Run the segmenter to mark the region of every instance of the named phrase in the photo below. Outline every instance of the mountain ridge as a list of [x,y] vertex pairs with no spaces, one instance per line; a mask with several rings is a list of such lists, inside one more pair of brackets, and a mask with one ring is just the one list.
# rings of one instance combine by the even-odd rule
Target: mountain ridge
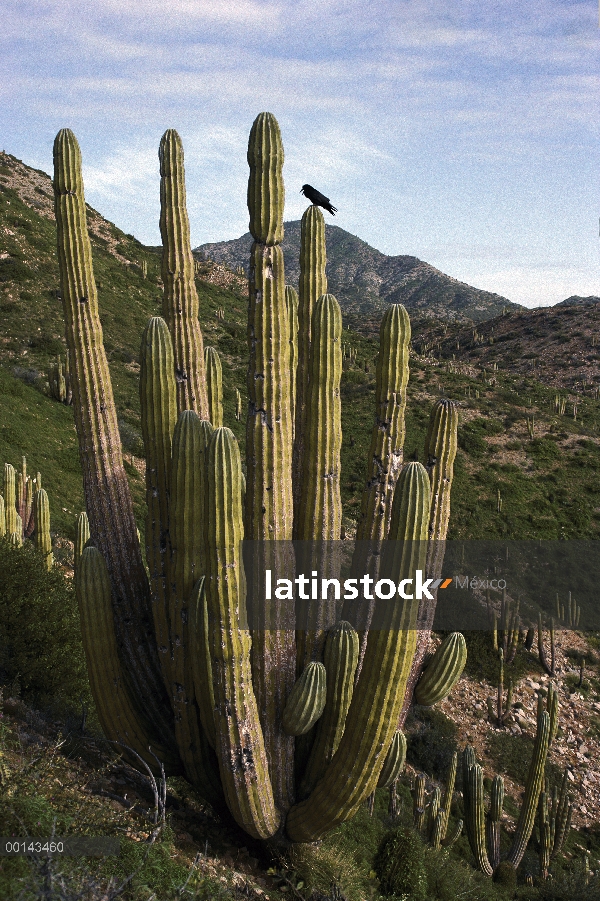
[[[462,324],[484,321],[501,314],[504,308],[516,311],[525,308],[498,294],[478,289],[445,274],[430,264],[410,255],[387,255],[338,226],[326,224],[328,288],[338,299],[346,321],[354,328],[360,323],[362,329],[370,330],[369,325],[377,328],[382,313],[389,303],[402,303],[412,317],[439,318]],[[252,237],[249,232],[237,239],[201,244],[193,250],[198,258],[209,258],[235,269],[242,266],[247,273]],[[300,220],[284,222],[285,236],[282,245],[285,263],[286,282],[297,288],[299,276],[300,234]]]

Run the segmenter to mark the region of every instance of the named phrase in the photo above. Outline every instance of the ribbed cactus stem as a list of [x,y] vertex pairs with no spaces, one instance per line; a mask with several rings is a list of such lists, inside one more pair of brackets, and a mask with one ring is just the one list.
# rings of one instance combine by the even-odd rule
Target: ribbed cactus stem
[[282,717],[282,725],[287,735],[298,736],[304,735],[312,728],[322,715],[325,706],[327,693],[326,688],[327,680],[325,666],[319,662],[310,662],[306,667],[301,676],[296,682],[288,699]]
[[82,552],[78,565],[75,586],[80,615],[83,644],[88,666],[88,674],[99,720],[105,735],[112,741],[119,741],[129,746],[141,756],[152,770],[156,772],[156,762],[148,750],[149,745],[158,758],[164,763],[167,773],[178,774],[182,771],[180,759],[153,738],[149,725],[130,694],[126,677],[121,666],[115,637],[111,597],[111,584],[105,563],[98,549],[89,544]]
[[267,112],[261,112],[254,121],[249,137],[247,159],[250,169],[247,197],[250,216],[249,229],[255,241],[264,244],[271,245],[280,244],[283,239],[283,214],[285,198],[285,192],[282,174],[284,154],[279,126],[274,116]]
[[252,681],[250,661],[250,632],[240,626],[245,617],[241,552],[241,541],[244,535],[241,502],[241,462],[237,443],[230,430],[223,428],[215,431],[209,446],[207,477],[208,487],[208,510],[206,522],[207,561],[205,586],[210,626],[209,642],[214,686],[216,747],[222,784],[230,811],[240,826],[254,837],[265,839],[276,834],[280,821],[275,807],[264,743]]
[[285,293],[284,258],[280,243],[283,239],[284,186],[282,173],[283,147],[277,120],[269,113],[261,113],[254,121],[249,138],[247,157],[250,169],[247,194],[251,233],[255,239],[251,249],[249,273],[248,335],[249,361],[247,384],[248,408],[246,425],[245,538],[259,543],[254,557],[252,597],[258,599],[259,621],[253,629],[251,657],[254,687],[276,807],[283,815],[293,802],[294,792],[293,771],[294,739],[282,729],[282,717],[287,698],[293,688],[296,672],[294,632],[283,627],[279,602],[264,599],[264,570],[285,571],[293,525],[292,464],[292,431],[290,339]]
[[316,783],[326,770],[338,747],[343,731],[354,688],[354,673],[358,659],[359,646],[357,633],[346,621],[340,621],[327,634],[324,652],[324,665],[327,676],[327,693],[324,711],[317,724],[317,730],[301,789],[302,796],[308,795]]
[[193,258],[191,248],[189,222],[186,206],[186,197],[183,148],[180,137],[174,129],[167,129],[161,140],[159,150],[160,172],[161,177],[160,192],[161,205],[160,226],[163,248],[161,273],[164,287],[162,314],[167,323],[172,337],[177,391],[177,413],[187,409],[195,410],[201,419],[208,419],[209,413],[204,364],[203,339],[198,319],[198,300],[195,283]]
[[296,391],[293,462],[294,504],[296,519],[301,508],[302,482],[304,470],[305,436],[307,427],[306,418],[306,407],[309,379],[313,311],[318,299],[327,293],[325,229],[325,222],[321,210],[312,204],[304,213],[301,220],[297,348]]
[[[431,504],[428,534],[429,542],[427,558],[427,572],[429,577],[436,579],[441,578],[450,513],[450,495],[453,476],[453,468],[457,450],[458,409],[453,401],[441,397],[432,408],[425,444],[425,455],[431,488]],[[437,588],[431,601],[425,597],[420,604],[418,618],[418,637],[417,648],[413,659],[404,702],[397,727],[403,728],[415,686],[421,674],[430,640],[437,600]]]
[[540,794],[543,784],[545,766],[551,732],[550,714],[546,711],[542,710],[538,717],[536,736],[522,804],[518,821],[514,831],[513,840],[507,859],[517,869],[522,859],[532,832]]
[[426,782],[424,774],[419,773],[415,778],[415,783],[412,790],[413,802],[413,825],[416,830],[420,832],[424,827],[426,811],[425,792],[425,784]]
[[51,570],[53,562],[52,545],[50,531],[50,521],[49,500],[46,490],[42,489],[36,493],[34,500],[35,534],[35,543],[37,548],[44,556],[44,564],[47,571]]
[[[416,640],[415,628],[417,611],[415,601],[400,602],[384,602],[378,629],[370,633],[364,660],[362,674],[354,690],[344,732],[336,753],[322,779],[318,782],[309,798],[293,807],[287,817],[286,828],[289,837],[295,841],[315,841],[335,825],[350,818],[375,788],[395,732]],[[390,578],[397,584],[403,578],[415,578],[416,570],[425,570],[426,541],[430,499],[428,475],[419,463],[410,463],[404,468],[398,481],[393,504],[390,531],[391,538],[382,562],[382,577]]]
[[500,848],[501,820],[504,798],[504,782],[502,776],[496,775],[492,783],[490,808],[487,815],[486,830],[488,851],[491,865],[494,871],[500,863]]
[[74,562],[75,578],[77,575],[78,565],[85,546],[90,537],[89,523],[86,512],[82,511],[76,518],[75,531],[74,556]]
[[432,706],[448,696],[460,677],[466,664],[467,656],[467,649],[464,637],[461,632],[454,632],[447,636],[437,649],[425,668],[415,688],[414,697],[417,704],[424,706]]
[[17,531],[16,487],[16,472],[12,464],[4,463],[4,494],[5,516],[5,524],[6,532],[9,536]]
[[203,651],[189,628],[190,611],[189,606],[193,588],[206,570],[206,538],[208,489],[206,467],[206,456],[213,429],[208,421],[201,421],[193,410],[185,410],[179,415],[173,436],[169,500],[170,506],[169,513],[171,556],[169,571],[171,594],[169,607],[172,662],[171,700],[175,717],[175,732],[179,749],[189,780],[201,787],[208,777],[203,752],[202,731],[198,706],[196,702],[191,657]]
[[223,396],[222,367],[220,358],[216,349],[212,347],[205,347],[205,364],[209,414],[209,418],[213,428],[218,428],[223,426]]
[[170,597],[169,568],[171,554],[169,512],[169,497],[171,474],[172,439],[177,419],[177,400],[174,358],[171,336],[165,320],[160,317],[152,317],[143,332],[140,348],[140,386],[141,427],[146,457],[146,555],[153,599],[152,610],[156,644],[163,678],[169,694],[171,690],[171,646],[169,613]]
[[490,876],[494,873],[487,854],[486,845],[483,776],[482,768],[476,764],[468,767],[466,792],[468,796],[468,810],[467,806],[467,800],[465,796],[465,810],[467,823],[470,823],[470,833],[471,849],[475,857],[477,866],[485,875]]
[[325,294],[315,304],[312,319],[312,337],[309,370],[310,374],[306,405],[306,426],[303,477],[303,496],[300,508],[296,536],[297,540],[339,540],[341,527],[340,462],[341,444],[341,401],[340,397],[342,317],[338,302],[333,295]]
[[290,350],[290,372],[291,376],[290,387],[290,403],[292,422],[292,439],[294,439],[295,431],[296,388],[298,361],[298,333],[299,329],[298,314],[298,309],[299,305],[297,291],[291,286],[285,285],[285,297],[288,323]]
[[34,513],[33,502],[35,489],[34,486],[34,481],[28,476],[27,478],[25,495],[26,497],[25,503],[24,532],[25,537],[29,538],[33,533],[35,527],[34,520]]
[[21,471],[17,474],[16,503],[17,511],[22,521],[24,538],[25,536],[25,528],[27,524],[26,509],[27,474],[26,457],[22,455],[22,460]]
[[190,634],[195,637],[195,651],[191,655],[191,663],[196,702],[198,706],[201,723],[211,748],[215,749],[216,743],[214,716],[215,705],[211,662],[210,661],[208,609],[204,590],[205,580],[203,575],[194,586],[189,604],[190,618]]
[[64,129],[57,134],[54,145],[54,181],[57,245],[66,335],[73,378],[74,410],[85,496],[91,534],[107,565],[113,590],[117,642],[133,688],[162,740],[174,748],[175,744],[170,707],[161,676],[155,644],[148,582],[142,560],[130,491],[123,463],[117,418],[98,309],[97,292],[92,269],[91,247],[86,225],[86,213],[81,170],[81,155],[76,138],[70,130]]
[[7,535],[6,526],[6,518],[4,497],[0,494],[0,537]]
[[363,492],[360,515],[357,525],[357,539],[377,542],[387,537],[391,512],[393,493],[402,464],[405,427],[406,392],[409,375],[409,352],[411,333],[409,317],[402,304],[391,304],[385,311],[380,328],[380,342],[376,373],[375,416],[368,458],[366,486]]
[[[311,567],[328,578],[337,578],[335,546],[330,543],[339,541],[341,530],[341,405],[340,386],[342,369],[341,350],[342,318],[338,302],[332,294],[320,297],[313,309],[308,391],[306,397],[302,502],[294,524],[296,539],[302,542],[319,542],[312,557]],[[311,605],[306,617],[297,623],[297,672],[312,660],[319,660],[322,654],[326,630],[336,619],[335,598],[329,597]]]

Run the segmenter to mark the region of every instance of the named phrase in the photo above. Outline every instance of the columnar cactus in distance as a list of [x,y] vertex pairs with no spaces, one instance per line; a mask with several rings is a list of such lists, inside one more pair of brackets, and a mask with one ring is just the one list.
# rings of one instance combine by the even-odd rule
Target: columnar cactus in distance
[[50,531],[50,517],[48,496],[44,488],[36,492],[34,500],[35,542],[37,548],[41,551],[44,556],[44,564],[46,569],[50,572],[53,562],[52,545]]
[[[492,876],[500,864],[500,823],[504,793],[503,780],[498,775],[492,784],[491,804],[487,816],[484,810],[483,783],[483,770],[476,762],[473,748],[467,747],[463,753],[463,791],[466,832],[478,867],[485,875]],[[548,748],[556,736],[558,725],[558,694],[555,688],[550,684],[545,702],[541,691],[538,696],[537,727],[535,741],[519,817],[513,834],[511,848],[502,864],[511,866],[516,870],[521,862],[533,829],[541,792],[544,784],[544,777]]]
[[[308,236],[303,245],[304,268],[297,339],[283,272],[283,150],[278,126],[272,114],[261,113],[253,125],[248,145],[250,230],[254,239],[250,260],[248,330],[250,356],[246,442],[246,493],[238,446],[231,431],[207,423],[205,357],[188,275],[187,235],[181,147],[176,134],[168,131],[161,144],[164,317],[151,319],[142,338],[140,384],[147,494],[146,557],[150,579],[144,570],[122,458],[94,287],[77,141],[69,131],[60,132],[55,143],[55,189],[62,292],[73,377],[74,404],[91,538],[78,563],[77,583],[86,651],[99,706],[111,696],[111,680],[119,682],[120,711],[105,710],[104,728],[111,739],[126,732],[153,746],[171,772],[183,772],[212,805],[224,805],[250,835],[265,840],[314,841],[354,814],[376,787],[395,775],[402,749],[397,725],[417,644],[418,601],[386,603],[365,647],[360,678],[355,678],[359,636],[350,625],[339,622],[312,644],[283,621],[279,603],[263,599],[256,619],[246,623],[246,574],[239,549],[242,538],[260,545],[260,563],[277,567],[296,521],[307,538],[340,538],[339,476],[341,319],[338,302],[324,291],[325,250],[316,207],[305,214]],[[402,467],[388,501],[379,575],[395,583],[426,568],[428,539],[441,502],[434,471],[414,462]],[[390,357],[401,362],[391,365],[386,391],[398,376],[402,392],[406,374],[406,313],[393,304],[384,330]],[[291,449],[293,422],[301,406],[305,417],[302,465],[304,495],[294,511]],[[309,719],[299,724],[290,708],[291,729],[318,723],[298,739],[285,733],[284,711],[305,666],[316,681],[297,687]],[[290,375],[295,340],[299,356],[295,410]],[[456,435],[450,430],[440,450],[449,459]],[[310,491],[313,522],[301,512]],[[305,737],[311,740],[305,758],[296,751]],[[445,470],[444,492],[449,490],[451,468]]]

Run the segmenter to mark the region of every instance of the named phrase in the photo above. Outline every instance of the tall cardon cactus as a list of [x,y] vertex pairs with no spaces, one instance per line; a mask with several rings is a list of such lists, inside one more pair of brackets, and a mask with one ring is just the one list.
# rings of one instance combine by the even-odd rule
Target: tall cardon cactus
[[[216,407],[208,392],[185,204],[183,153],[178,135],[170,129],[161,140],[160,154],[164,300],[162,317],[150,319],[141,341],[140,391],[147,488],[146,558],[149,574],[144,569],[122,457],[113,395],[104,351],[86,222],[79,146],[71,131],[60,131],[54,145],[58,254],[90,539],[79,551],[76,584],[92,686],[107,736],[136,748],[151,747],[172,773],[183,772],[211,804],[230,813],[251,836],[268,841],[313,842],[350,817],[377,786],[395,778],[403,759],[398,723],[419,642],[417,601],[387,600],[375,608],[377,628],[327,599],[317,601],[315,617],[304,623],[264,592],[264,571],[288,567],[292,538],[325,545],[341,538],[340,482],[342,338],[340,307],[325,285],[325,226],[319,209],[311,205],[303,217],[299,304],[286,287],[283,256],[283,148],[278,123],[270,113],[261,113],[253,123],[248,146],[250,231],[253,237],[249,273],[248,336],[249,353],[245,480],[237,441],[229,430],[206,420]],[[428,469],[415,461],[402,466],[409,332],[408,316],[400,305],[391,305],[382,325],[376,418],[361,516],[361,536],[377,541],[377,573],[387,585],[426,571],[432,540],[445,540],[456,438],[455,407],[437,405],[428,441]],[[451,666],[436,679],[436,698],[448,690],[456,673]],[[241,544],[255,548],[255,567],[245,567]],[[247,594],[251,589],[256,609],[247,617]],[[117,684],[118,704],[106,704]]]

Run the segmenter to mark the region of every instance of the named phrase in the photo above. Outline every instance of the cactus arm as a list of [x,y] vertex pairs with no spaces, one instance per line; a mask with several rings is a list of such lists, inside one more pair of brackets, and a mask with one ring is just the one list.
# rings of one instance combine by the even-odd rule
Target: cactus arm
[[[308,799],[292,807],[286,821],[286,830],[292,841],[313,841],[337,824],[351,818],[363,801],[375,788],[395,731],[416,641],[416,601],[385,603],[382,612],[380,628],[370,633],[361,676],[355,687],[343,735],[337,750],[323,778],[318,782]],[[382,574],[397,583],[403,578],[414,578],[415,570],[425,568],[427,527],[429,512],[429,480],[425,470],[419,463],[410,463],[404,469],[397,484],[393,505],[390,532],[391,538],[382,562]]]
[[180,137],[174,129],[167,129],[161,140],[159,150],[160,172],[161,177],[160,192],[161,205],[160,226],[163,248],[161,273],[164,286],[162,314],[167,323],[172,337],[177,388],[177,410],[179,415],[185,409],[193,410],[204,420],[209,418],[204,362],[203,338],[198,319],[198,300],[195,283],[193,255],[191,251],[189,221],[186,206],[186,198],[183,149]]
[[165,319],[154,317],[149,320],[143,334],[140,349],[140,392],[141,424],[146,460],[146,555],[153,598],[152,611],[157,649],[164,682],[170,693],[172,676],[168,576],[171,551],[169,532],[169,499],[171,468],[172,439],[177,419],[175,369],[171,337]]
[[189,604],[190,617],[189,626],[191,635],[196,636],[195,651],[191,653],[191,662],[195,696],[203,729],[211,748],[215,749],[216,745],[214,717],[214,710],[215,704],[211,662],[210,661],[208,612],[204,587],[205,578],[201,577],[194,587]]
[[410,320],[404,306],[392,303],[385,311],[380,328],[380,345],[376,373],[376,410],[368,458],[367,479],[361,502],[361,510],[357,526],[357,540],[380,541],[386,537],[389,529],[393,493],[402,464],[405,427],[406,392],[409,375]]
[[414,697],[417,704],[424,706],[432,706],[448,696],[460,677],[466,664],[467,654],[467,649],[464,637],[459,631],[447,636],[438,648],[424,670],[415,688]]
[[123,462],[115,405],[102,335],[87,227],[79,145],[71,131],[64,129],[57,134],[54,145],[54,181],[57,246],[67,341],[73,378],[74,410],[85,496],[91,534],[107,565],[112,584],[119,652],[134,691],[140,698],[154,727],[164,742],[175,748],[171,710],[161,676],[155,644],[148,582],[137,537],[133,506]]
[[312,336],[312,319],[314,307],[319,297],[327,293],[325,230],[325,223],[322,211],[312,204],[304,213],[301,220],[297,347],[296,394],[293,459],[294,507],[296,521],[302,506],[303,481],[306,423],[306,405],[309,381],[310,351]]
[[341,620],[335,627],[328,632],[324,653],[324,664],[327,675],[327,695],[323,716],[318,720],[315,740],[310,755],[301,788],[301,794],[306,797],[324,773],[339,745],[344,728],[347,714],[351,701],[354,685],[354,674],[358,660],[359,643],[357,634],[350,624]]
[[148,724],[132,700],[120,662],[115,638],[111,597],[111,585],[106,565],[99,550],[90,544],[82,552],[77,568],[76,583],[76,593],[79,609],[84,649],[87,661],[90,684],[99,720],[105,734],[110,740],[123,742],[137,752],[152,769],[156,771],[156,762],[148,751],[148,745],[163,763],[168,774],[178,774],[182,772],[181,760],[152,738]]
[[[458,409],[453,401],[441,397],[432,408],[425,444],[425,456],[431,484],[431,506],[428,533],[429,541],[427,561],[427,571],[429,576],[436,579],[441,577],[450,512],[450,495],[457,447]],[[437,589],[433,595],[433,600],[424,599],[419,608],[417,649],[414,656],[404,701],[397,728],[403,728],[416,684],[421,674],[430,639],[437,601]]]
[[389,787],[396,782],[404,767],[406,759],[407,744],[405,734],[396,730],[378,780],[377,788],[385,788]]
[[209,418],[213,428],[220,428],[223,424],[223,401],[222,368],[220,357],[216,349],[212,347],[205,347],[205,365],[207,388],[209,411]]
[[298,361],[298,333],[299,329],[298,320],[298,294],[292,286],[285,285],[285,297],[289,331],[290,353],[290,372],[291,376],[290,387],[290,400],[292,423],[292,440],[294,440],[295,430],[296,388],[296,384]]
[[216,748],[222,782],[228,806],[236,822],[255,838],[267,839],[276,834],[280,821],[274,801],[263,737],[252,682],[250,660],[250,632],[242,627],[245,621],[245,602],[242,579],[241,541],[243,537],[241,466],[238,444],[228,428],[215,430],[209,446],[207,478],[208,484],[208,510],[206,522],[206,569],[205,586],[210,627],[209,640],[214,687]]
[[282,718],[283,729],[288,735],[299,736],[306,734],[315,724],[322,715],[326,701],[326,673],[325,666],[319,662],[310,662],[294,686],[285,707]]
[[[6,528],[6,521],[5,506],[4,497],[0,494],[0,537],[7,535]],[[9,535],[12,533],[8,533]]]
[[200,420],[193,410],[185,410],[179,415],[173,436],[172,449],[169,517],[171,553],[169,572],[171,595],[169,606],[172,664],[171,702],[173,706],[177,743],[190,781],[200,786],[206,781],[206,761],[203,761],[201,728],[198,706],[195,701],[191,656],[201,652],[197,634],[192,634],[189,627],[189,604],[194,586],[205,570],[205,536],[207,501],[206,451],[213,431],[209,422]]
[[264,569],[286,571],[285,556],[289,554],[293,523],[292,469],[292,430],[290,340],[285,294],[284,258],[282,252],[284,187],[282,173],[284,153],[278,123],[270,113],[261,113],[254,121],[249,138],[247,159],[249,164],[248,201],[251,233],[254,239],[251,251],[249,278],[248,333],[249,361],[247,386],[249,399],[246,426],[245,538],[255,542],[252,597],[258,599],[259,623],[253,622],[251,658],[253,682],[276,806],[282,815],[293,804],[294,786],[293,775],[294,739],[282,729],[282,716],[286,700],[294,685],[296,670],[294,634],[288,623],[282,623],[278,601],[267,601],[262,593]]

